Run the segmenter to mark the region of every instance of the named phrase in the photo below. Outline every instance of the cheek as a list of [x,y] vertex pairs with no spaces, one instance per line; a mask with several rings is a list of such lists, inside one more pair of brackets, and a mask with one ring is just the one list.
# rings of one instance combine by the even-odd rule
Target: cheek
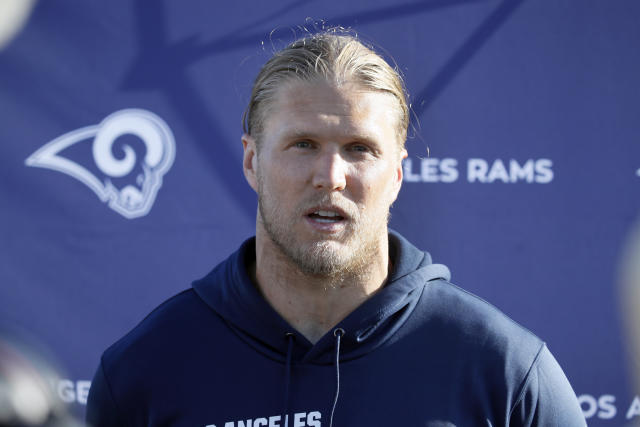
[[271,197],[281,199],[285,199],[299,188],[304,183],[304,179],[301,175],[302,170],[299,165],[293,162],[277,161],[270,161],[267,167],[260,168],[259,178],[262,182],[262,188],[269,192]]
[[361,197],[366,201],[375,202],[375,207],[386,209],[395,196],[395,191],[397,178],[395,169],[388,167],[372,167],[358,172],[358,176],[357,183],[354,187],[354,191],[359,190]]

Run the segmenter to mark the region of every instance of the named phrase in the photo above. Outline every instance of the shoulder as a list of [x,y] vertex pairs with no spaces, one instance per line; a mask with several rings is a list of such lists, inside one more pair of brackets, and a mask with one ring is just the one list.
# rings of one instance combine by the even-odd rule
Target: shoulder
[[459,372],[468,372],[473,384],[492,396],[499,389],[513,425],[532,425],[526,423],[533,417],[543,421],[538,425],[561,426],[583,426],[584,422],[576,397],[563,372],[543,341],[533,333],[510,318],[487,301],[444,280],[434,280],[427,284],[417,309],[422,336],[432,343],[437,342],[443,358]]
[[419,319],[417,327],[425,342],[436,343],[440,351],[440,357],[458,370],[468,372],[488,390],[505,390],[512,404],[522,389],[531,370],[545,346],[544,342],[531,332],[514,321],[495,307],[484,300],[444,280],[435,280],[427,283],[415,313]]
[[111,384],[114,391],[127,390],[135,392],[137,387],[149,383],[149,379],[159,372],[166,371],[179,364],[187,350],[200,347],[212,341],[211,337],[216,335],[218,330],[224,327],[223,322],[216,313],[207,306],[191,288],[172,297],[161,304],[148,315],[133,329],[104,352],[101,359],[101,368],[105,377]]
[[144,423],[144,404],[150,400],[154,390],[166,388],[166,384],[158,383],[163,373],[171,372],[171,367],[179,364],[182,348],[190,342],[201,339],[198,335],[201,328],[197,323],[215,324],[217,316],[200,300],[193,290],[188,289],[170,298],[157,307],[126,335],[104,351],[92,383],[87,404],[87,421],[94,426],[103,426],[126,425],[124,420],[135,419],[134,424]]
[[163,302],[144,318],[141,322],[104,352],[103,361],[110,362],[125,354],[144,350],[156,340],[161,338],[166,344],[169,338],[177,338],[182,334],[189,331],[189,327],[197,323],[199,317],[207,316],[212,314],[197,296],[192,289],[187,289]]
[[490,350],[516,350],[520,353],[530,354],[532,358],[539,352],[544,343],[533,333],[513,320],[487,301],[445,280],[435,280],[427,283],[418,308],[424,320],[428,320],[425,325],[437,326],[452,336],[469,345],[481,347]]

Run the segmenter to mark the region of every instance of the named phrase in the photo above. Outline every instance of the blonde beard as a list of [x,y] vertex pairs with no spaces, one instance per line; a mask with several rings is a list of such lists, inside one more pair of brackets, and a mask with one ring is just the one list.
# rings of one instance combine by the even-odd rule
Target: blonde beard
[[[352,226],[346,241],[340,242],[342,248],[335,248],[336,241],[326,240],[305,244],[297,240],[287,221],[273,220],[279,218],[285,218],[280,209],[267,201],[264,196],[261,184],[260,188],[258,205],[261,224],[269,238],[280,252],[304,275],[327,278],[329,283],[336,285],[355,278],[368,276],[370,270],[370,266],[381,250],[380,243],[381,233],[387,239],[387,232],[388,210],[383,221],[375,221],[363,215],[350,215]],[[328,202],[326,197],[314,203],[321,204]],[[298,211],[297,216],[301,217],[302,213]]]

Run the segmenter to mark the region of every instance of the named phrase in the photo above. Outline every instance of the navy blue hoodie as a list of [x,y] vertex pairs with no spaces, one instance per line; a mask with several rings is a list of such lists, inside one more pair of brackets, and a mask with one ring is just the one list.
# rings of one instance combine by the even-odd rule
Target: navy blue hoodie
[[133,330],[104,352],[90,391],[86,420],[95,427],[110,426],[324,427],[330,426],[586,426],[579,404],[565,376],[543,342],[489,304],[450,283],[448,268],[432,263],[429,256],[392,231],[390,235],[390,254],[394,266],[386,286],[356,309],[314,345],[297,332],[266,302],[247,275],[247,265],[255,260],[255,241],[251,239],[194,286],[163,303]]

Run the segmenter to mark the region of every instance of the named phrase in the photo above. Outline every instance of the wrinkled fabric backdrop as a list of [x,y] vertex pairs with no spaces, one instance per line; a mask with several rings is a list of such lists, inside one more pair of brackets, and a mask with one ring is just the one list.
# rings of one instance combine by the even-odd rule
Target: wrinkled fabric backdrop
[[573,385],[590,425],[614,427],[640,420],[640,389],[634,389],[629,341],[634,334],[622,309],[621,259],[640,207],[640,3],[636,1],[433,0],[401,2],[396,0],[239,2],[114,0],[106,2],[48,0],[37,3],[23,28],[0,53],[0,322],[36,337],[65,368],[57,392],[82,416],[89,384],[102,351],[137,324],[155,306],[200,278],[254,232],[256,198],[241,174],[241,116],[259,66],[277,49],[309,29],[333,25],[352,27],[362,38],[382,47],[399,65],[410,91],[413,114],[403,188],[392,210],[391,226],[452,270],[453,282],[491,302],[546,341]]

